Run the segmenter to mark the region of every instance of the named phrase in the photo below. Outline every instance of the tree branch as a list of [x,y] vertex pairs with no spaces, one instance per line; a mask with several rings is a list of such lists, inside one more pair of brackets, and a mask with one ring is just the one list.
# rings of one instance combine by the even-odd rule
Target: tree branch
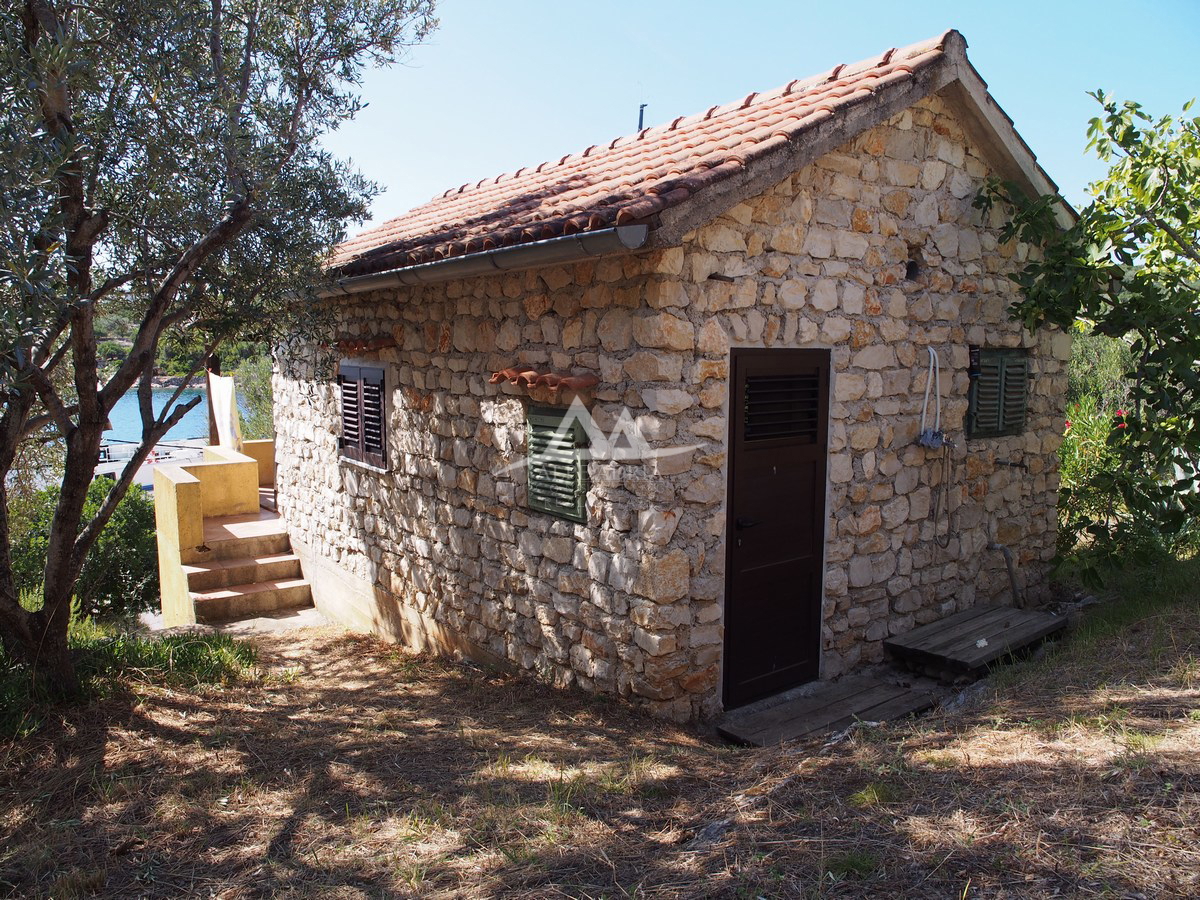
[[114,291],[137,279],[147,277],[158,271],[156,266],[147,266],[143,268],[129,271],[117,276],[112,276],[108,278],[85,298],[89,302],[96,302]]
[[101,404],[107,411],[131,387],[146,364],[152,357],[162,331],[162,321],[177,293],[203,261],[229,244],[242,232],[253,216],[251,198],[247,195],[236,202],[222,219],[203,237],[184,252],[158,287],[147,309],[126,359],[100,393]]
[[28,370],[28,375],[34,386],[36,392],[64,438],[68,436],[75,426],[71,420],[65,407],[46,374],[41,368],[34,367]]
[[96,514],[81,530],[72,547],[73,564],[79,566],[126,493],[149,452],[163,436],[204,398],[198,394],[186,403],[176,407],[166,420],[160,420],[149,434],[144,433],[142,441],[122,471],[116,482],[110,489]]
[[246,23],[246,34],[239,78],[238,94],[234,112],[240,118],[248,98],[253,70],[253,53],[257,31],[257,23],[259,11],[258,2],[252,4],[249,17]]
[[212,15],[210,31],[210,50],[213,68],[215,93],[219,103],[226,99],[226,93],[222,31],[223,27],[222,6],[222,0],[210,0]]
[[1171,237],[1183,254],[1194,262],[1200,265],[1200,252],[1188,242],[1184,238],[1180,232],[1170,224],[1157,216],[1149,215],[1148,220]]

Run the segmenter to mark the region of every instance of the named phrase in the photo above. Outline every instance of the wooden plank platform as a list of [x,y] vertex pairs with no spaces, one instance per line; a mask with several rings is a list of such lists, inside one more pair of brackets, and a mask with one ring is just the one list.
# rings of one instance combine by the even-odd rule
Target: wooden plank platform
[[935,696],[930,692],[890,683],[866,676],[847,676],[832,682],[814,682],[783,695],[728,713],[718,725],[718,732],[728,740],[747,745],[768,746],[790,740],[843,729],[857,721],[886,721],[926,710],[934,706]]
[[896,657],[921,666],[962,673],[976,673],[1001,658],[1017,652],[1065,629],[1067,625],[1066,617],[1040,611],[991,606],[977,606],[901,635],[885,639],[883,646]]

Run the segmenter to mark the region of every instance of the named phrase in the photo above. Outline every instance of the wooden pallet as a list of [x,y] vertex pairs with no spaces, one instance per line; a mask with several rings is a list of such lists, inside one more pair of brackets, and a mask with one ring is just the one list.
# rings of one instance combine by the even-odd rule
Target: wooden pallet
[[770,700],[728,713],[718,726],[718,732],[728,740],[747,745],[768,746],[790,740],[843,729],[857,721],[888,721],[931,708],[935,701],[934,694],[864,676],[848,676],[832,682],[815,682],[790,693],[800,694],[780,700]]
[[886,639],[883,646],[895,656],[918,666],[962,673],[977,673],[996,661],[1026,648],[1065,629],[1067,625],[1066,617],[1038,611],[992,606],[977,606],[901,635]]

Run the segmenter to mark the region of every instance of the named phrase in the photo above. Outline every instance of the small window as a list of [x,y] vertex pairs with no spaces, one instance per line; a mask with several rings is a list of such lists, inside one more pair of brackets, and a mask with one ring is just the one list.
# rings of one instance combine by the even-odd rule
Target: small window
[[966,430],[968,439],[1021,434],[1025,428],[1029,382],[1029,360],[1026,351],[1019,349],[973,348],[971,350],[973,376],[971,380]]
[[580,422],[574,419],[567,421],[563,410],[531,407],[527,417],[527,503],[530,508],[579,523],[586,522],[586,495],[589,488],[586,463],[587,435]]
[[359,461],[381,468],[386,468],[385,407],[384,370],[343,364],[339,369],[338,380],[341,398],[341,421],[340,454],[345,458]]

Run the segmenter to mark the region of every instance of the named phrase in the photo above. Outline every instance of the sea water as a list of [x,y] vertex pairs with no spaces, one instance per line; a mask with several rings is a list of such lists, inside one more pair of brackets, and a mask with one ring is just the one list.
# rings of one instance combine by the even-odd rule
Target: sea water
[[[109,418],[112,428],[105,431],[103,437],[106,442],[117,443],[140,442],[142,426],[136,391],[130,391],[121,397],[113,408]],[[160,443],[167,444],[177,441],[208,437],[208,406],[205,391],[198,389],[187,389],[181,393],[176,405],[181,405],[198,396],[202,399],[167,434]],[[174,393],[174,388],[152,390],[152,406],[156,415],[162,411]]]

